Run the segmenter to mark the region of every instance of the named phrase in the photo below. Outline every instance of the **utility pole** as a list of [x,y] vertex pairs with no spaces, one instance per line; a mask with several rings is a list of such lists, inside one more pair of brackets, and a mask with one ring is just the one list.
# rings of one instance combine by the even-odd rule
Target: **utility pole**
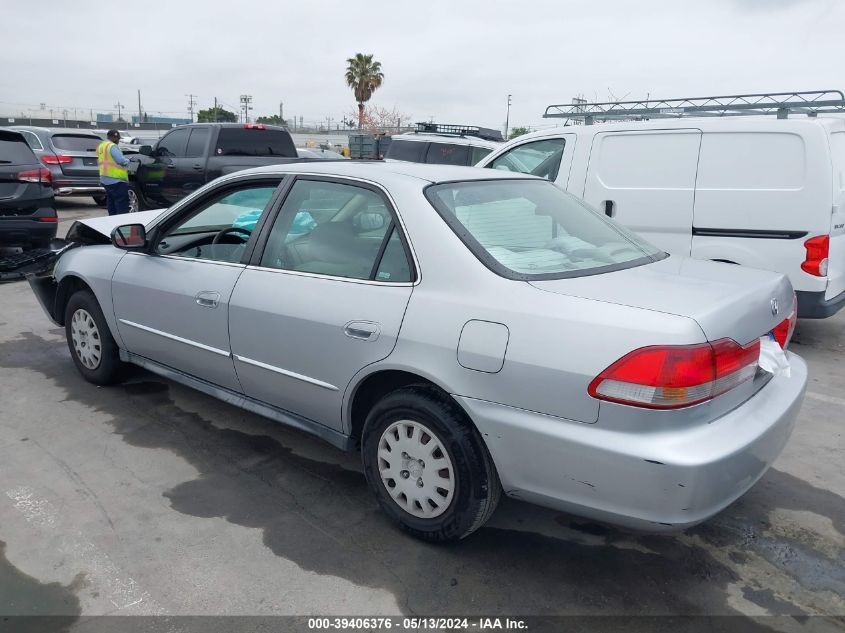
[[252,108],[251,103],[253,99],[252,95],[242,94],[240,98],[241,107],[243,111],[243,123],[249,123],[249,112]]
[[217,98],[215,95],[214,100],[214,122],[218,122],[218,111]]
[[121,111],[125,106],[118,101],[118,103],[113,107],[117,108],[118,112],[118,119],[116,120],[120,121],[121,119]]
[[508,93],[507,102],[507,110],[505,128],[505,133],[504,137],[506,142],[508,140],[509,118],[509,112],[511,104],[512,95]]
[[279,116],[282,121],[284,120],[283,109],[283,102],[280,101],[280,105]]
[[185,94],[189,98],[188,105],[188,110],[190,114],[191,122],[192,124],[194,121],[194,108],[197,103],[195,99],[195,95],[191,94]]
[[139,125],[141,123],[143,119],[141,101],[140,89],[139,88],[137,92],[138,100],[138,121]]

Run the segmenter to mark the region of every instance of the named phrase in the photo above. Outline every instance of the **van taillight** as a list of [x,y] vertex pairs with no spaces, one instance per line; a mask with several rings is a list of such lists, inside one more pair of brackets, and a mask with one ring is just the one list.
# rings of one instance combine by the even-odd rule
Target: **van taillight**
[[612,364],[592,381],[588,388],[589,394],[596,398],[629,405],[655,409],[674,409],[688,406],[709,400],[734,388],[755,376],[760,353],[760,340],[756,339],[743,347],[731,339],[725,338],[711,343],[683,346],[649,346],[633,351]]
[[811,238],[805,241],[806,256],[805,260],[801,265],[802,270],[812,275],[822,277],[827,275],[828,269],[829,243],[829,235],[824,235]]
[[795,329],[797,321],[797,299],[793,297],[793,302],[789,316],[777,325],[772,331],[774,338],[778,342],[782,349],[786,349],[791,339]]

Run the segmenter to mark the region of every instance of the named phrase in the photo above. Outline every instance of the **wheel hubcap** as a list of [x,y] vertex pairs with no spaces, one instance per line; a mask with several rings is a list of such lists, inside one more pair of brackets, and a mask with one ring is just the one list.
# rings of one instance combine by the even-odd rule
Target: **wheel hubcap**
[[102,346],[99,332],[93,317],[85,310],[80,308],[75,311],[71,320],[71,339],[76,354],[83,366],[91,370],[95,369],[101,364]]
[[440,440],[424,425],[412,420],[402,420],[392,424],[383,433],[378,444],[378,467],[383,485],[396,504],[411,515],[421,518],[434,518],[446,511],[453,497],[455,488],[455,477],[453,465]]

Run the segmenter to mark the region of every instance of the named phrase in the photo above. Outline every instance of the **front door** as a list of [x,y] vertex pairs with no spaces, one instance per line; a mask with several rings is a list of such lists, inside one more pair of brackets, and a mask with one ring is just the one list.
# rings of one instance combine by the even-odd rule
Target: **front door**
[[577,138],[575,134],[564,134],[551,137],[531,140],[515,146],[496,157],[485,166],[494,169],[530,174],[546,178],[562,187],[567,189],[572,159]]
[[204,150],[210,128],[190,128],[186,127],[173,130],[163,137],[156,146],[152,162],[142,162],[136,173],[136,180],[140,183],[147,198],[156,203],[169,206],[177,202],[202,185],[204,174],[204,163],[201,157],[188,157],[189,145],[192,153],[196,153],[201,143]]
[[356,181],[300,178],[296,180],[275,221],[262,253],[258,253],[238,280],[230,302],[230,337],[237,373],[246,395],[340,431],[343,393],[354,375],[362,368],[388,356],[393,350],[413,287],[414,272],[406,242],[392,209],[380,190]]
[[128,253],[117,267],[112,282],[112,293],[119,331],[128,351],[228,389],[241,391],[231,356],[228,315],[229,303],[234,285],[245,268],[241,261],[250,243],[252,233],[278,185],[279,180],[256,180],[224,185],[212,191],[170,220],[154,234],[150,253]]

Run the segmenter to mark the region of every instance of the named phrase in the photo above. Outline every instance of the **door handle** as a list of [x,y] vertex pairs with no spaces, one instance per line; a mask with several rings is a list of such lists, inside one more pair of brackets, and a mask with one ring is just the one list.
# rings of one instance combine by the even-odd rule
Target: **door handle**
[[198,164],[195,164],[191,167],[195,170],[199,170],[198,171],[203,169],[202,165]]
[[220,297],[219,293],[215,291],[202,291],[195,296],[196,303],[202,307],[215,308],[218,306]]
[[176,164],[173,162],[169,162],[171,163],[166,163],[166,168],[168,169],[172,169],[176,167]]
[[615,217],[616,211],[616,205],[614,201],[610,200],[606,200],[602,202],[602,205],[605,215],[609,217]]
[[351,321],[344,326],[343,330],[345,335],[351,338],[367,341],[376,341],[380,334],[380,324],[368,321]]

